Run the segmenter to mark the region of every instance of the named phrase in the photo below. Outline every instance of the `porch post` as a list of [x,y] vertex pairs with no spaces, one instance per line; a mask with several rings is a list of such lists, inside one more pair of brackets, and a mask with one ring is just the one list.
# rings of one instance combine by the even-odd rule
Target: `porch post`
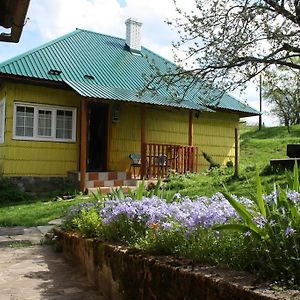
[[188,137],[188,142],[189,146],[193,146],[193,111],[191,110],[189,110],[189,122]]
[[87,101],[84,97],[81,102],[81,132],[80,153],[80,187],[81,191],[84,191],[86,182],[85,178],[86,170],[86,156],[87,136]]
[[239,133],[238,128],[235,128],[235,172],[234,174],[237,178],[239,175]]
[[141,124],[141,171],[141,178],[144,178],[146,174],[146,162],[147,164],[146,155],[146,147],[145,143],[146,139],[145,126],[145,120],[146,116],[145,107],[143,106],[141,106],[141,112],[140,110],[141,118],[140,120]]

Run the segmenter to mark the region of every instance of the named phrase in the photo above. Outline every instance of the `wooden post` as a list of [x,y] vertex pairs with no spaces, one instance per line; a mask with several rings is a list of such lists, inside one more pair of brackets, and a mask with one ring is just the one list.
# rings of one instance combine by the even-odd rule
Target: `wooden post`
[[239,135],[238,128],[235,128],[235,172],[234,174],[237,178],[239,175]]
[[260,108],[259,113],[260,111],[259,120],[259,130],[263,129],[262,128],[262,114],[261,116],[262,110],[262,74],[260,74],[259,81],[260,81],[259,88],[259,98]]
[[193,146],[193,112],[191,109],[189,112],[189,125],[188,134],[189,134],[188,138],[188,142],[189,146]]
[[146,107],[142,106],[140,111],[141,117],[140,121],[141,123],[141,171],[141,178],[144,178],[146,174],[146,165],[147,161],[146,156],[146,147],[145,143],[146,139],[146,135],[145,130],[146,130],[145,125],[145,116],[146,118],[145,108]]
[[80,190],[84,192],[85,188],[86,162],[87,153],[86,155],[87,140],[87,103],[86,99],[82,99],[81,104],[81,132],[80,153]]

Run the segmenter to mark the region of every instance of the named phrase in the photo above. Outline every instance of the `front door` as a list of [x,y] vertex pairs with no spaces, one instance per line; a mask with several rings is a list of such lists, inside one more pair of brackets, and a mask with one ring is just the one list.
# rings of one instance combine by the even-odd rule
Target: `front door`
[[107,171],[107,146],[108,124],[108,106],[106,105],[94,103],[90,103],[88,109],[88,130],[87,165],[87,171],[94,172]]

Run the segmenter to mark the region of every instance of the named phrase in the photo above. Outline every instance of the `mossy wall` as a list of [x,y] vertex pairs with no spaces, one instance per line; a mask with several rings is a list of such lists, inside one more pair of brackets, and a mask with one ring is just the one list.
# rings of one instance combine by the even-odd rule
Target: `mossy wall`
[[197,300],[253,300],[290,299],[289,296],[285,297],[283,293],[272,291],[258,287],[254,277],[246,273],[220,269],[215,267],[195,264],[189,260],[181,260],[168,256],[156,256],[146,255],[137,250],[131,249],[121,246],[106,244],[96,240],[90,239],[85,239],[60,231],[56,230],[55,233],[63,247],[64,254],[70,259],[82,265],[86,272],[90,280],[94,282],[106,299],[115,300],[127,299],[130,300],[147,299],[152,300]]

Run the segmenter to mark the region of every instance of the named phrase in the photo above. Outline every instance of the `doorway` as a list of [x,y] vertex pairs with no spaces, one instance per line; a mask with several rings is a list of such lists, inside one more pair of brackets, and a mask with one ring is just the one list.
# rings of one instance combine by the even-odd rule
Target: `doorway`
[[107,148],[108,126],[108,105],[94,103],[90,103],[88,107],[88,134],[87,157],[87,171],[92,172],[96,172],[107,171]]

